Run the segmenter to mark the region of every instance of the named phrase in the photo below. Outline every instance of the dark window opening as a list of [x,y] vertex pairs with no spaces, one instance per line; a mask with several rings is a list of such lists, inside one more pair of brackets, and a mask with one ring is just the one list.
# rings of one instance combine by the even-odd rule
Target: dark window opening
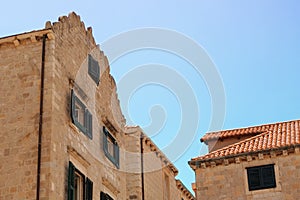
[[73,90],[71,92],[71,115],[72,121],[77,127],[77,128],[91,139],[92,139],[92,115],[81,100],[76,96]]
[[72,162],[69,162],[68,179],[68,200],[92,200],[93,188],[93,183],[90,179],[86,177],[74,166]]
[[77,170],[75,170],[74,177],[74,198],[75,200],[79,200],[83,198],[84,196],[84,176]]
[[119,147],[117,142],[115,139],[105,127],[103,127],[103,149],[106,156],[118,169],[119,167]]
[[272,165],[268,165],[253,167],[247,168],[247,173],[248,181],[249,191],[263,189],[271,188],[275,188],[276,186],[275,174],[274,169],[274,164],[270,164]]
[[100,194],[100,200],[113,200],[113,198],[106,193],[102,192]]

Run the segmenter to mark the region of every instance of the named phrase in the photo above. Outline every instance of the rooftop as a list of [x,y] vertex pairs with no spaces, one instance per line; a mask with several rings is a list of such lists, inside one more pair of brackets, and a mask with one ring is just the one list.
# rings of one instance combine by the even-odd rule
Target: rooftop
[[285,147],[291,147],[300,145],[300,120],[295,120],[293,121],[283,122],[252,127],[247,128],[230,130],[211,133],[210,132],[208,136],[204,136],[206,141],[212,138],[223,137],[221,138],[239,135],[243,135],[256,133],[258,134],[252,137],[233,144],[220,149],[209,153],[205,155],[194,158],[192,160],[205,160],[222,158],[230,156],[239,155],[247,153],[265,151],[279,149]]
[[215,132],[211,132],[207,133],[201,138],[201,142],[203,142],[207,143],[207,141],[227,138],[232,137],[248,136],[253,135],[251,136],[259,135],[266,132],[275,130],[275,132],[280,130],[281,129],[285,130],[292,126],[293,123],[299,123],[300,120],[292,120],[294,121],[281,122],[256,126],[251,127],[241,128],[229,130],[224,130]]

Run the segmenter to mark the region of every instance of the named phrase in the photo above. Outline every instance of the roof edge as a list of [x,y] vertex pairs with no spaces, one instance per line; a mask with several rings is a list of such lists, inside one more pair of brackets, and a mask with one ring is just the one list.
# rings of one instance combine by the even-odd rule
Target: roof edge
[[186,187],[182,182],[182,181],[178,179],[174,179],[176,180],[176,184],[177,188],[181,190],[190,200],[194,200],[195,198],[195,197],[187,187],[186,189]]
[[[239,128],[228,129],[216,131],[208,132],[199,140],[204,143],[207,144],[207,141],[217,140],[219,138],[229,138],[231,137],[245,135],[243,134],[237,134],[233,136],[220,136],[222,133],[229,132],[239,131],[244,130],[244,131],[256,128],[260,128],[265,127],[288,123],[300,121],[300,119],[293,119],[295,120],[290,120],[278,122],[257,125],[245,127]],[[256,132],[252,132],[248,134],[244,134],[246,135],[255,134],[257,135],[269,130],[260,130]],[[206,138],[207,137],[209,138]]]
[[[225,156],[213,158],[201,159],[194,158],[194,161],[193,159],[188,162],[191,168],[195,169],[201,167],[201,164],[210,163],[218,161],[221,161],[219,162],[226,165],[230,163],[225,163],[223,162],[228,162],[229,159],[234,159],[247,156],[256,156],[260,154],[267,154],[273,152],[284,151],[294,149],[296,153],[299,153],[300,151],[300,144],[293,144],[295,145],[290,145],[282,147],[268,149],[251,152],[240,153],[238,154]],[[251,160],[247,159],[247,161],[251,161],[252,159]],[[211,166],[215,166],[213,165],[208,165]]]
[[54,39],[54,33],[52,29],[50,28],[46,28],[44,29],[36,30],[28,32],[21,33],[13,35],[7,36],[0,38],[0,44],[9,43],[14,43],[16,47],[17,46],[21,43],[19,42],[26,39],[30,39],[32,42],[36,42],[38,38],[36,37],[41,37],[46,34],[49,40],[50,39]]

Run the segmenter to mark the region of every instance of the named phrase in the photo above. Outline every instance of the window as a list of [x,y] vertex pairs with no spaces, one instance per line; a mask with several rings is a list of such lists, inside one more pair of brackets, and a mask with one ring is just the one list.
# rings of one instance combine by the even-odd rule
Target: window
[[276,183],[274,170],[274,166],[272,163],[271,165],[267,165],[254,167],[247,168],[247,173],[248,181],[249,191],[263,189],[271,188],[275,188],[276,187]]
[[119,147],[115,139],[104,126],[103,129],[103,149],[106,156],[118,169],[119,167]]
[[90,179],[86,177],[74,166],[72,162],[69,162],[68,182],[68,200],[92,200],[93,188],[93,183]]
[[100,70],[100,68],[98,62],[90,55],[88,55],[88,73],[93,80],[94,80],[97,85],[99,84]]
[[81,101],[75,94],[73,90],[71,92],[71,115],[72,121],[77,127],[77,128],[91,139],[92,139],[92,115],[86,107]]
[[84,177],[79,171],[75,170],[74,175],[74,199],[77,200],[82,199],[84,196]]
[[114,199],[107,194],[108,193],[101,192],[100,195],[100,200],[112,200]]

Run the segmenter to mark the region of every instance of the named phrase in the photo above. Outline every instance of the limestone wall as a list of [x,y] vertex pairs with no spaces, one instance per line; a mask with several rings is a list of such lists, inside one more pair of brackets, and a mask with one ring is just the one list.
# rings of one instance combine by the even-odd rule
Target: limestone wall
[[[253,160],[248,162],[234,163],[227,165],[218,165],[214,167],[201,168],[196,169],[196,190],[197,188],[196,196],[198,200],[204,199],[209,200],[224,199],[257,200],[261,199],[270,200],[291,200],[300,198],[300,156],[299,154],[292,154],[270,158],[267,158],[259,160]],[[276,183],[276,188],[251,191],[248,190],[248,184],[247,180],[246,167],[259,166],[268,164],[274,164]]]
[[0,39],[0,127],[0,199],[35,199],[36,174],[37,170],[36,166],[37,160],[38,132],[40,93],[40,75],[42,52],[42,45],[39,37],[32,42],[30,38],[20,40],[15,37]]
[[[81,167],[85,175],[93,181],[93,195],[94,199],[100,199],[100,192],[103,191],[116,199],[125,199],[126,189],[126,181],[124,173],[122,171],[125,161],[122,155],[122,149],[124,149],[123,132],[125,120],[119,108],[114,108],[114,113],[112,107],[119,107],[116,92],[115,84],[113,79],[109,73],[109,68],[107,59],[95,43],[92,34],[91,28],[86,29],[83,23],[76,14],[72,13],[67,17],[60,17],[58,22],[47,26],[52,28],[55,35],[55,40],[50,43],[53,47],[51,65],[49,75],[53,77],[52,81],[48,83],[52,88],[52,125],[53,129],[51,133],[51,161],[49,179],[51,184],[55,186],[51,188],[50,195],[50,199],[62,198],[66,198],[67,169],[69,160],[78,163],[77,167]],[[86,97],[81,99],[93,116],[93,138],[90,139],[80,131],[72,124],[70,115],[71,99],[71,88],[79,94],[83,93]],[[115,131],[111,131],[118,143],[121,149],[120,158],[120,170],[104,155],[103,146],[103,127],[108,125],[113,127]],[[98,62],[100,66],[100,82],[98,86],[88,74],[88,63],[87,59],[89,54],[93,56]]]
[[[40,97],[42,53],[42,36],[47,35],[45,46],[45,81],[43,109],[40,193],[40,199],[67,199],[69,161],[71,161],[79,171],[93,182],[93,199],[100,199],[100,192],[105,192],[115,199],[141,199],[141,178],[140,139],[141,131],[135,131],[135,137],[126,133],[125,120],[120,108],[116,88],[116,83],[110,74],[108,61],[104,54],[96,44],[93,37],[91,28],[86,28],[79,16],[71,12],[68,16],[60,17],[57,23],[46,22],[45,29],[0,39],[0,126],[0,200],[19,199],[35,199],[37,170],[39,113]],[[167,162],[165,157],[144,140],[144,151],[152,153],[145,157],[145,199],[163,199],[164,193],[164,176],[168,175],[170,188],[169,199],[179,199],[182,194],[176,186],[174,166]],[[72,121],[71,114],[71,93],[72,89],[92,115],[92,138],[87,137]],[[120,151],[119,155],[120,161],[117,167],[105,154],[103,148],[104,127],[106,127],[118,144]],[[88,74],[88,58],[90,54],[100,65],[100,81],[98,85]]]

